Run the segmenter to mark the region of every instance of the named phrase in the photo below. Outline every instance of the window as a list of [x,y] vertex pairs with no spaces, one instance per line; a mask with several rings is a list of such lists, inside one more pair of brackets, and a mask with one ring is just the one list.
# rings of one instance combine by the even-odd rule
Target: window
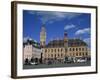
[[76,51],[78,51],[78,48],[76,48]]
[[86,57],[88,55],[87,51],[86,53]]
[[81,56],[81,52],[80,51],[79,56]]
[[58,51],[59,53],[59,48]]
[[84,57],[84,52],[82,54]]
[[56,48],[55,51],[56,53]]
[[51,49],[51,52],[53,52],[53,49]]
[[79,48],[79,51],[81,51],[81,48]]
[[71,51],[71,48],[69,48],[69,51]]
[[75,50],[73,47],[73,52]]
[[78,56],[78,53],[76,53],[76,56]]
[[59,53],[58,56],[59,58]]
[[55,53],[55,57],[56,59],[56,55]]
[[82,51],[84,51],[84,48],[82,48]]

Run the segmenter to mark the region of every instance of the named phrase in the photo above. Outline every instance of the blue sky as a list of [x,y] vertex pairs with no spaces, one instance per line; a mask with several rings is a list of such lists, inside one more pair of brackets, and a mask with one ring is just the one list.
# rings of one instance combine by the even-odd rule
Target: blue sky
[[47,35],[46,43],[47,43],[51,40],[54,39],[58,39],[58,38],[62,39],[64,34],[64,31],[66,31],[68,35],[68,38],[79,38],[83,40],[90,46],[90,35],[91,31],[90,33],[91,23],[91,14],[87,13],[80,13],[64,12],[48,11],[39,11],[27,10],[23,10],[23,36],[24,38],[29,37],[39,42],[40,42],[40,31],[43,24],[44,24],[46,29]]

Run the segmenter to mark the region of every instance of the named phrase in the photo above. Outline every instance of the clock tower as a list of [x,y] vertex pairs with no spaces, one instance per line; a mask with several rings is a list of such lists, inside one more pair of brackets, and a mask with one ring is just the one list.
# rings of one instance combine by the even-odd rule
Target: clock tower
[[42,27],[40,33],[40,46],[43,47],[46,45],[46,32],[45,25],[42,25]]

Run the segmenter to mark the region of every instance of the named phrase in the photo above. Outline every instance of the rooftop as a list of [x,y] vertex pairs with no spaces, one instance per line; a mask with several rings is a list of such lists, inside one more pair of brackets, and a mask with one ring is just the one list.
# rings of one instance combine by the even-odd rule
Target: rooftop
[[[77,39],[68,39],[68,47],[77,47],[84,46],[88,46],[83,40]],[[60,47],[64,47],[64,40],[62,39],[58,39],[60,40],[53,40],[48,43],[45,47],[46,48]],[[35,47],[38,48],[42,48],[40,46],[40,42],[39,44],[36,40],[28,39],[24,42],[23,41],[23,45],[27,45],[30,44]]]
[[23,43],[24,46],[29,44],[30,45],[31,45],[36,48],[40,48],[40,42],[39,44],[36,40],[28,39],[24,42]]
[[[84,46],[88,46],[83,40],[77,39],[68,39],[68,46],[71,47],[75,47]],[[47,47],[64,47],[64,40],[53,40],[49,42],[46,46]]]

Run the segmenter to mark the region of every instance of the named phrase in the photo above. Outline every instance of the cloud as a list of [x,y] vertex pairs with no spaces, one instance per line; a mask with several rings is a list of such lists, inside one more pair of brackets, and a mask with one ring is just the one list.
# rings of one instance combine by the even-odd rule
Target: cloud
[[66,25],[64,28],[64,30],[66,30],[71,29],[77,27],[75,25],[71,24],[70,25]]
[[50,11],[29,11],[30,14],[34,14],[40,17],[37,17],[40,19],[42,23],[52,23],[56,21],[60,21],[66,18],[70,20],[71,19],[80,15],[82,14],[78,13],[74,13],[68,12],[64,12]]
[[90,28],[83,28],[85,29],[81,29],[75,32],[77,33],[74,34],[78,35],[87,33],[90,34]]
[[91,38],[86,38],[82,40],[87,43],[90,48],[91,42]]

